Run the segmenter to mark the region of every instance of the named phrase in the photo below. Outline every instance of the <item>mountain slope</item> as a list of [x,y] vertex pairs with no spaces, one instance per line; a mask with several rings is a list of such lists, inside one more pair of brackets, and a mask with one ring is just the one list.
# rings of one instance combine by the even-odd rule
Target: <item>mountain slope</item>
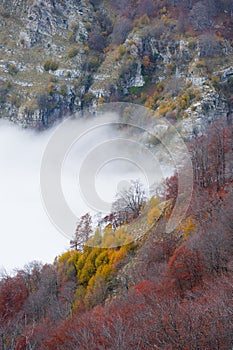
[[206,4],[202,1],[184,1],[178,4],[174,1],[122,1],[117,3],[106,1],[71,0],[57,1],[3,0],[0,5],[1,47],[0,78],[1,100],[1,117],[10,119],[24,126],[37,127],[47,127],[55,120],[67,114],[87,108],[95,108],[100,103],[111,101],[128,101],[142,104],[176,121],[188,117],[188,121],[184,127],[189,129],[188,134],[192,133],[195,128],[200,129],[202,124],[206,119],[213,120],[224,114],[232,112],[232,100],[231,85],[233,72],[232,65],[233,58],[232,35],[232,2],[218,2],[213,0]]
[[[173,232],[167,234],[165,230],[177,193],[175,177],[168,179],[164,192],[170,204],[165,212],[159,204],[160,198],[152,198],[144,208],[139,220],[134,220],[115,229],[108,221],[115,220],[113,215],[101,223],[103,236],[98,226],[92,239],[99,246],[70,250],[55,259],[52,265],[43,265],[34,262],[12,276],[3,276],[0,282],[0,350],[13,349],[19,350],[32,349],[39,350],[104,349],[108,350],[161,349],[230,349],[233,343],[232,332],[232,274],[233,268],[232,253],[233,249],[232,224],[232,171],[232,127],[225,117],[213,123],[205,135],[194,140],[189,145],[195,170],[194,187],[191,202],[185,217]],[[127,244],[127,236],[130,232],[135,237],[141,237],[137,241]],[[146,217],[151,227],[142,236]],[[107,248],[107,241],[110,246],[118,246],[115,248]],[[102,241],[105,248],[99,247]]]

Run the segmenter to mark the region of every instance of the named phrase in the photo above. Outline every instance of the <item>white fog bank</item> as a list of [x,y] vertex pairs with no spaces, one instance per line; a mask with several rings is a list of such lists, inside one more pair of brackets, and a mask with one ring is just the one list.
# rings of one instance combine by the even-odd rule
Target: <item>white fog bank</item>
[[[44,209],[42,202],[40,184],[40,170],[42,157],[48,143],[56,127],[40,133],[34,131],[22,129],[5,121],[0,121],[0,163],[1,169],[0,178],[0,271],[3,267],[9,272],[16,268],[21,268],[26,264],[34,260],[51,263],[55,257],[69,248],[69,239],[60,233],[50,221]],[[104,201],[111,202],[117,191],[122,189],[122,185],[131,179],[141,179],[145,184],[145,170],[142,166],[137,167],[137,156],[132,154],[132,159],[121,159],[121,145],[124,149],[125,139],[118,145],[114,146],[108,128],[98,130],[94,130],[73,146],[67,156],[62,169],[62,189],[68,205],[77,217],[92,211],[80,193],[78,175],[81,168],[86,169],[87,179],[90,174],[95,177],[96,192]],[[119,151],[119,158],[109,153],[109,161],[104,161],[94,174],[90,173],[93,171],[92,164],[85,164],[89,154],[98,158],[98,152],[107,153],[110,144]],[[156,170],[152,170],[156,180],[163,176],[158,164],[154,164]],[[134,149],[137,155],[137,144]],[[71,237],[73,232],[68,232]],[[72,224],[75,230],[75,222]]]
[[0,165],[1,169],[0,176],[0,260],[0,268],[4,267],[8,272],[15,268],[21,268],[27,263],[34,260],[45,262],[52,262],[55,256],[66,249],[68,245],[67,239],[60,235],[52,225],[43,208],[41,200],[39,179],[40,171],[40,164],[44,149],[49,137],[51,131],[40,134],[27,130],[22,129],[6,122],[0,121]]

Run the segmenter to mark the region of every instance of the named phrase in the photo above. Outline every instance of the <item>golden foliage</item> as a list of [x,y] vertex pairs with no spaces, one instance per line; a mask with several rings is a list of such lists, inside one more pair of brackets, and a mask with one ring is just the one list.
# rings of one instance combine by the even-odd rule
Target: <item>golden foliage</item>
[[188,217],[184,225],[182,225],[183,234],[183,238],[186,239],[187,239],[190,234],[190,233],[195,231],[195,225],[193,219],[190,217]]
[[148,223],[152,225],[154,223],[159,219],[161,215],[161,211],[159,207],[157,206],[155,207],[148,212]]

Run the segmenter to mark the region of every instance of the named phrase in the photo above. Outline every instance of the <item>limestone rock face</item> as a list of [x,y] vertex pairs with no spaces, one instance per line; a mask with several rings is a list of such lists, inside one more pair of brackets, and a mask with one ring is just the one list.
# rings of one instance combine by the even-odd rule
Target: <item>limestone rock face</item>
[[29,45],[34,45],[37,41],[47,42],[45,43],[51,42],[54,35],[58,35],[64,39],[67,39],[67,32],[71,26],[73,22],[76,22],[77,27],[76,32],[76,37],[79,37],[80,34],[87,37],[87,31],[83,22],[82,18],[89,15],[88,7],[84,5],[81,1],[54,1],[50,0],[42,1],[35,0],[31,6],[28,9],[26,21],[27,22],[26,26],[27,34],[30,40]]
[[[93,9],[89,1],[65,0],[42,0],[3,0],[0,5],[0,17],[1,39],[0,51],[1,55],[0,66],[0,88],[3,93],[1,100],[1,117],[9,119],[25,127],[46,127],[65,114],[81,108],[84,93],[88,88],[85,80],[86,72],[83,68],[85,61],[85,52],[84,48],[88,37],[86,26],[87,22],[91,23]],[[44,67],[47,61],[48,69]]]
[[[9,119],[25,127],[45,128],[63,116],[86,108],[95,109],[100,102],[127,101],[138,103],[137,96],[150,96],[156,84],[162,84],[165,95],[169,89],[177,91],[186,84],[200,95],[200,99],[189,104],[182,109],[182,114],[187,117],[179,122],[184,129],[184,133],[188,138],[195,133],[199,134],[204,127],[220,116],[232,112],[232,105],[220,94],[202,61],[206,54],[213,53],[206,44],[206,37],[194,38],[182,37],[172,34],[172,29],[163,28],[159,36],[153,23],[147,23],[129,32],[121,45],[116,45],[110,41],[114,38],[114,32],[106,37],[106,22],[109,26],[117,20],[111,12],[110,8],[96,7],[88,0],[2,0],[0,4],[0,108],[0,117]],[[220,84],[226,84],[233,78],[233,68],[229,62],[233,54],[233,48],[229,41],[221,40],[215,44],[217,55],[229,58],[223,66],[218,65],[213,74]],[[178,98],[170,93],[174,103],[178,104]],[[100,40],[106,40],[102,48]],[[101,29],[98,20],[105,26]]]

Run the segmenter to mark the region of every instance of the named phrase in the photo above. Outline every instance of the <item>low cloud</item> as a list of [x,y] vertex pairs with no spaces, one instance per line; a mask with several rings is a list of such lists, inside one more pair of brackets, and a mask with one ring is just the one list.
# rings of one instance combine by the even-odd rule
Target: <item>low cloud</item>
[[[21,268],[29,262],[35,260],[45,262],[52,262],[55,256],[69,248],[69,239],[60,233],[51,222],[44,209],[41,198],[40,179],[41,161],[49,141],[56,131],[59,125],[40,133],[30,130],[20,128],[5,121],[0,121],[0,163],[1,167],[0,180],[0,211],[1,215],[0,226],[0,269],[5,268],[10,271],[14,268]],[[71,120],[67,123],[78,128],[87,123],[87,132],[68,149],[61,170],[61,187],[68,206],[77,218],[87,212],[94,214],[98,211],[98,202],[97,208],[93,208],[89,202],[85,192],[88,192],[89,183],[80,183],[80,172],[84,171],[88,179],[88,173],[93,179],[97,196],[110,205],[118,191],[132,179],[139,179],[148,186],[148,177],[151,172],[157,182],[163,175],[158,164],[154,164],[154,169],[150,161],[150,156],[143,153],[142,146],[138,143],[133,143],[124,135],[120,137],[118,131],[109,125],[99,128],[91,128],[91,123],[84,120]],[[72,232],[67,233],[71,238],[75,228],[75,222],[71,222]],[[93,165],[98,156],[103,163]],[[127,157],[127,147],[129,152]],[[101,158],[101,154],[106,156]],[[54,159],[56,163],[56,154]]]

